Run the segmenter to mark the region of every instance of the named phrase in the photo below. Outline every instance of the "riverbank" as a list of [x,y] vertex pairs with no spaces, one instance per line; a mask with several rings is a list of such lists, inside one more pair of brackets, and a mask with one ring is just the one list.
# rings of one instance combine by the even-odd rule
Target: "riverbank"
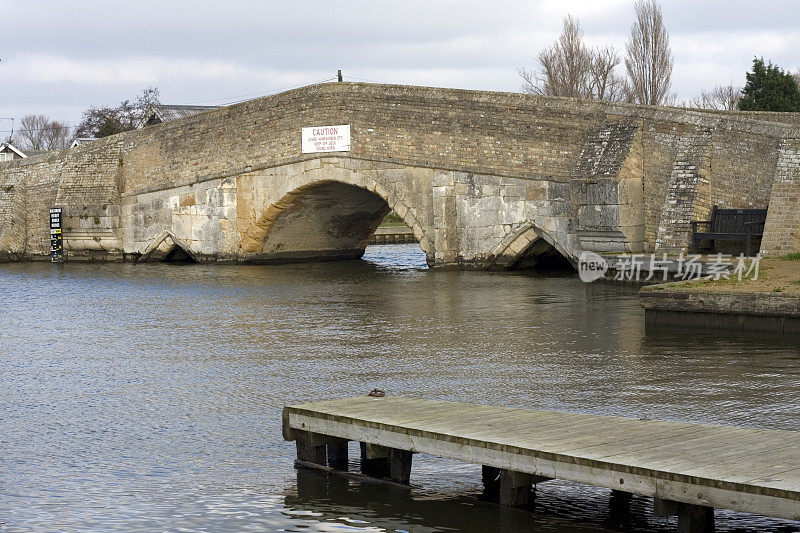
[[645,310],[647,328],[683,327],[694,328],[712,328],[745,331],[764,331],[800,336],[800,255],[792,255],[781,258],[761,260],[757,275],[745,276],[732,275],[716,279],[712,277],[682,282],[645,286],[639,292],[640,303]]
[[369,244],[403,244],[416,242],[412,229],[404,225],[397,224],[395,225],[382,225],[378,227],[370,239]]

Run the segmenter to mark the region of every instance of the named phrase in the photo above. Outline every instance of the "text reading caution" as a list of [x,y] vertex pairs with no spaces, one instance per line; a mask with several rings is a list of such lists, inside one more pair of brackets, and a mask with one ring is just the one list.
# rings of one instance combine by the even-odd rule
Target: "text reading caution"
[[302,153],[336,152],[343,151],[350,151],[350,125],[340,125],[336,126],[308,127],[302,128]]

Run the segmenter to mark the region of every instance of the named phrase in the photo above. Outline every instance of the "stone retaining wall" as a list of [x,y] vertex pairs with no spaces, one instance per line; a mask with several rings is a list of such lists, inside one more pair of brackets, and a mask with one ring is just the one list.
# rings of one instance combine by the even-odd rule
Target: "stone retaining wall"
[[742,331],[760,331],[781,333],[800,336],[800,296],[775,293],[752,292],[748,293],[736,292],[703,291],[696,289],[688,289],[666,285],[656,285],[642,288],[639,293],[640,302],[645,311],[647,327],[662,329],[676,327],[701,329],[708,328]]

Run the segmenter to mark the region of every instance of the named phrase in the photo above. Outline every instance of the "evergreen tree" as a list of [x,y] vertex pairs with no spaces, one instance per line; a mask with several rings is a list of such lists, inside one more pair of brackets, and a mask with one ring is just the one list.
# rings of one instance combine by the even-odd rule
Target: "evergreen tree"
[[800,92],[796,79],[789,73],[784,72],[781,68],[771,63],[765,64],[763,58],[754,58],[752,71],[746,74],[747,81],[738,105],[739,110],[746,111],[763,111],[800,112]]

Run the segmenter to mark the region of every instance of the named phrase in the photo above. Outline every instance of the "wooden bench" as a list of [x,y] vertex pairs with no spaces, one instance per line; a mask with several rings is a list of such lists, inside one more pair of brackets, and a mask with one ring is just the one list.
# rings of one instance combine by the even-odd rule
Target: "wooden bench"
[[710,240],[710,246],[713,251],[715,241],[730,241],[743,242],[745,249],[745,255],[749,257],[754,255],[753,250],[754,240],[763,236],[767,213],[767,209],[721,209],[715,205],[712,209],[709,221],[691,221],[692,237],[692,247],[694,251],[698,251],[701,240]]

